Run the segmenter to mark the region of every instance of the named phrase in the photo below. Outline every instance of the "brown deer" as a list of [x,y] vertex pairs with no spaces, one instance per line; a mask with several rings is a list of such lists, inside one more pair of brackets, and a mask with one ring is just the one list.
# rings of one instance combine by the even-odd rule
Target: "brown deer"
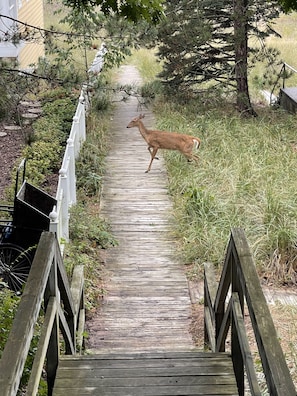
[[140,133],[148,145],[148,149],[151,155],[151,160],[148,167],[146,173],[150,171],[152,163],[157,153],[158,149],[178,150],[188,158],[188,160],[192,160],[199,161],[198,157],[192,153],[193,149],[198,149],[200,145],[201,140],[199,138],[187,135],[174,132],[155,130],[148,130],[144,125],[141,119],[143,119],[145,115],[141,113],[139,116],[131,120],[127,126],[127,128],[138,127]]

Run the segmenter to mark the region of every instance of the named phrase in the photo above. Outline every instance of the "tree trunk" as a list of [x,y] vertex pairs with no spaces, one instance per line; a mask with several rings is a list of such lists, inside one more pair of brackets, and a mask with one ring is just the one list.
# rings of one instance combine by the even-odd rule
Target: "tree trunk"
[[237,108],[243,116],[257,116],[256,112],[253,109],[250,100],[248,85],[247,72],[248,43],[248,23],[247,18],[248,4],[248,0],[233,0],[234,14],[234,34],[235,56],[235,75],[237,87]]

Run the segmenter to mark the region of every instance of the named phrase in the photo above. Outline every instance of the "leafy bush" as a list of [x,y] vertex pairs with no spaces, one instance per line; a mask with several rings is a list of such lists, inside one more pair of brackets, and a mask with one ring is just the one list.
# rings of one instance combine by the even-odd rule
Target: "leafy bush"
[[34,130],[33,134],[34,134],[32,141],[40,140],[48,142],[51,142],[55,140],[58,140],[60,144],[65,144],[65,132],[63,132],[62,128],[58,121],[55,117],[42,117],[35,122],[33,126]]
[[72,125],[73,117],[75,113],[76,105],[70,98],[64,98],[62,99],[57,99],[54,101],[45,103],[42,108],[44,116],[50,118],[54,117],[62,131],[68,136]]
[[58,97],[57,99],[46,103],[42,106],[43,113],[42,117],[33,124],[33,131],[30,137],[30,145],[26,146],[23,152],[23,156],[27,159],[27,165],[26,172],[27,180],[40,188],[50,173],[56,173],[60,166],[65,145],[70,132],[73,119],[75,112],[76,106],[70,98],[59,97],[65,94],[65,90],[58,90],[50,98]]
[[61,158],[62,148],[59,143],[59,141],[48,142],[44,141],[37,141],[32,144],[24,149],[24,154],[27,161],[27,165],[26,169],[27,179],[29,181],[33,184],[39,186],[45,181],[46,177],[50,172],[57,171],[61,162]]
[[92,109],[95,111],[105,111],[109,110],[111,104],[110,99],[106,94],[106,93],[100,90],[96,90],[96,91],[93,97],[92,98]]
[[108,224],[100,217],[98,213],[93,210],[97,208],[96,199],[89,198],[80,201],[80,203],[74,206],[71,211],[70,236],[71,243],[67,245],[64,263],[69,274],[72,273],[74,265],[84,265],[85,283],[86,308],[91,311],[98,299],[104,292],[104,287],[100,286],[102,278],[103,262],[101,250],[115,245],[118,243],[112,235]]
[[0,290],[0,348],[0,359],[9,334],[10,329],[21,297],[18,296],[10,290],[3,286]]
[[4,119],[7,115],[7,103],[9,102],[8,98],[7,91],[0,86],[0,120]]
[[74,243],[79,240],[84,240],[88,241],[91,246],[99,246],[102,248],[107,248],[116,244],[115,240],[112,236],[110,232],[109,225],[101,218],[95,214],[91,213],[86,213],[85,205],[81,204],[77,204],[71,212],[70,238],[73,244]]
[[104,159],[99,145],[96,145],[90,142],[86,142],[83,146],[81,151],[79,160],[77,162],[77,188],[83,190],[87,196],[91,196],[99,193],[101,189],[102,181],[103,166],[102,166]]

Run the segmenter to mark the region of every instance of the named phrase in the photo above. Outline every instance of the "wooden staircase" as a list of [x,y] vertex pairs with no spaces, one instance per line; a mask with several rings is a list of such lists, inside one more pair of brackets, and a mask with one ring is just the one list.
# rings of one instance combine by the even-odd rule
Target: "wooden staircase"
[[190,351],[188,352],[163,352],[112,354],[77,356],[64,356],[60,361],[54,388],[53,396],[118,395],[123,396],[200,395],[238,395],[231,357],[225,353],[207,353]]

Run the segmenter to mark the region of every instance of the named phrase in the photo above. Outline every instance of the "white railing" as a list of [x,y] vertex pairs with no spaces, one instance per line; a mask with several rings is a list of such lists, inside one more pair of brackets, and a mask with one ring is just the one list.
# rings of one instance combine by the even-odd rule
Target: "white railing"
[[[54,232],[57,236],[57,238],[61,247],[69,240],[69,208],[76,203],[76,183],[75,160],[78,158],[81,147],[86,138],[86,113],[88,109],[89,103],[87,91],[84,86],[81,92],[75,114],[73,120],[62,163],[59,173],[59,177],[56,198],[57,202],[49,216],[50,218],[50,224],[49,231]],[[89,74],[97,74],[101,71],[106,51],[104,44],[103,43],[96,55],[92,65],[89,70]],[[98,65],[98,59],[100,59],[100,70],[96,67],[92,67]]]

